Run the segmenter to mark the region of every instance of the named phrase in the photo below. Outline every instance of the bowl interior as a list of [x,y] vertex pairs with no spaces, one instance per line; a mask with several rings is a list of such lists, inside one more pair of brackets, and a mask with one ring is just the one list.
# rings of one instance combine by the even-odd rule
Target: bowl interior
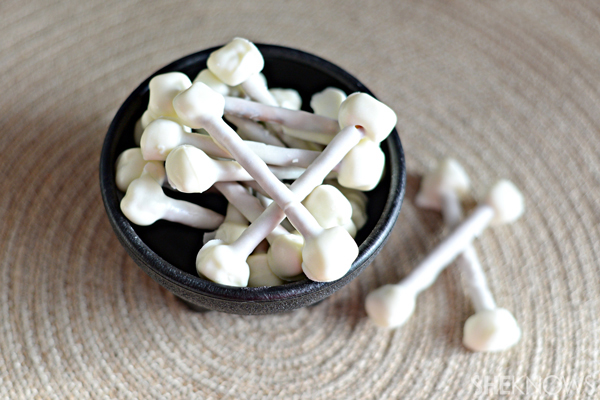
[[[323,289],[329,283],[321,283],[305,280],[271,288],[233,288],[206,281],[198,277],[195,268],[195,258],[201,246],[204,231],[165,221],[159,221],[150,226],[144,227],[131,224],[120,212],[119,203],[123,195],[116,187],[114,165],[117,157],[124,150],[135,146],[133,132],[135,124],[147,107],[149,77],[129,97],[118,112],[107,134],[101,158],[100,174],[102,194],[110,221],[117,235],[135,261],[153,277],[219,298],[244,301],[266,301]],[[265,59],[264,74],[267,78],[270,87],[294,88],[299,92],[303,100],[303,110],[310,111],[309,103],[311,95],[330,86],[338,87],[348,93],[359,91],[370,93],[358,80],[329,62],[303,52],[278,46],[258,45]],[[358,233],[356,239],[360,247],[360,255],[350,271],[365,268],[363,264],[377,253],[391,230],[399,212],[404,192],[405,171],[402,147],[395,131],[381,144],[386,156],[386,171],[383,179],[376,189],[366,193],[369,199],[367,211],[369,221]],[[206,67],[206,61],[213,48],[177,60],[154,74],[176,71],[184,72],[193,80],[200,70]],[[208,193],[191,195],[168,191],[168,196],[188,201],[225,213],[227,202],[218,194]]]

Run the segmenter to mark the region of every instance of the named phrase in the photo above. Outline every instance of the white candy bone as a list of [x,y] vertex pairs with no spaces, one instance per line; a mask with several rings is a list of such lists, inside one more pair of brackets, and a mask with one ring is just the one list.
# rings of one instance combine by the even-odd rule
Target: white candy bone
[[503,180],[495,184],[489,192],[486,202],[478,206],[470,216],[466,219],[444,240],[405,278],[397,285],[385,285],[369,294],[366,300],[366,308],[368,316],[378,325],[384,327],[396,327],[404,324],[414,311],[416,296],[431,285],[442,270],[449,264],[491,223],[509,223],[514,221],[522,215],[524,208],[523,196],[511,182]]
[[[248,171],[285,213],[290,221],[304,237],[305,243],[303,250],[303,270],[311,279],[321,281],[330,281],[339,279],[348,271],[358,254],[358,245],[343,227],[323,229],[292,192],[280,181],[276,178],[261,159],[247,147],[239,137],[222,119],[225,101],[222,96],[201,83],[197,83],[174,99],[174,106],[180,118],[193,128],[205,128],[214,139],[228,150],[231,155]],[[196,266],[204,273],[200,264]]]
[[150,174],[145,171],[140,178],[134,180],[129,186],[125,195],[121,201],[120,206],[123,213],[129,220],[135,224],[142,226],[150,225],[160,219],[166,220],[183,224],[200,229],[216,229],[223,221],[223,216],[215,212],[192,203],[167,197],[164,193],[160,185],[154,180]]
[[256,46],[251,42],[246,39],[237,37],[227,44],[211,53],[207,61],[207,66],[210,71],[222,81],[231,86],[235,86],[239,85],[249,97],[261,103],[276,106],[277,102],[268,90],[263,80],[259,74],[262,70],[264,66],[264,60],[262,55]]
[[[202,193],[212,186],[215,182],[224,181],[245,181],[254,179],[241,165],[234,161],[224,160],[216,160],[211,158],[201,150],[191,145],[180,145],[170,152],[166,160],[165,165],[169,181],[172,187],[184,193]],[[269,169],[277,178],[282,180],[289,179],[295,179],[305,170],[301,168],[289,167],[270,167]]]
[[166,177],[165,169],[163,163],[154,161],[145,161],[140,148],[129,148],[119,155],[116,161],[116,175],[115,179],[118,190],[125,192],[132,181],[140,177],[146,166],[149,165],[147,171],[157,182],[161,186],[165,183]]

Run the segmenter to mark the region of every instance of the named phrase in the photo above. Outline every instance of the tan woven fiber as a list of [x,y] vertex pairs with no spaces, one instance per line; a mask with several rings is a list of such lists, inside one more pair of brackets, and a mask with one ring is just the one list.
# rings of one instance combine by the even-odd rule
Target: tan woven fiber
[[[484,397],[597,398],[600,394],[600,273],[600,2],[592,0],[455,1],[433,0],[335,1],[270,1],[1,0],[0,5],[0,389],[0,399],[463,399]],[[110,227],[99,195],[98,160],[106,129],[123,99],[149,74],[181,56],[228,41],[235,36],[298,48],[324,57],[355,75],[399,114],[398,126],[406,151],[409,175],[406,201],[389,242],[373,264],[351,284],[320,305],[286,314],[260,317],[191,312],[148,277],[127,256]],[[445,235],[440,214],[418,210],[413,202],[421,175],[445,155],[458,158],[472,178],[475,198],[481,198],[497,178],[509,178],[525,191],[528,214],[515,224],[488,230],[475,243],[498,304],[512,311],[523,329],[523,338],[516,348],[499,354],[472,354],[461,345],[463,323],[474,311],[462,288],[460,273],[451,267],[418,300],[416,312],[406,326],[394,331],[378,330],[366,317],[363,298],[376,286],[401,280]]]

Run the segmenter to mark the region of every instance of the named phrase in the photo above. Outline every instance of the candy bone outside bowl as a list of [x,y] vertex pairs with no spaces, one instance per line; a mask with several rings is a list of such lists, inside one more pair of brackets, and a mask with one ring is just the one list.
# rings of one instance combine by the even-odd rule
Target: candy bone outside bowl
[[[147,107],[149,95],[148,83],[152,76],[147,79],[127,98],[118,111],[107,132],[100,159],[100,184],[102,197],[109,220],[119,240],[133,260],[152,278],[192,308],[198,310],[211,310],[241,314],[268,314],[288,311],[313,304],[329,296],[353,280],[370,264],[386,242],[400,211],[405,191],[406,177],[404,153],[396,130],[380,145],[386,156],[385,172],[382,180],[374,190],[366,193],[369,199],[367,224],[358,232],[356,239],[359,246],[359,255],[346,275],[334,282],[314,282],[307,279],[275,287],[241,288],[225,286],[199,278],[195,268],[195,257],[202,244],[203,231],[166,221],[159,221],[145,228],[130,223],[121,212],[119,204],[124,194],[115,187],[115,162],[119,154],[127,148],[135,147],[133,136],[134,126]],[[316,56],[294,49],[279,46],[257,44],[265,59],[264,74],[267,78],[270,87],[294,88],[299,92],[303,100],[303,109],[310,111],[308,105],[313,94],[331,86],[340,88],[349,94],[358,91],[372,94],[361,82],[340,68]],[[217,47],[186,56],[164,67],[153,75],[176,71],[186,73],[192,80],[206,65],[206,59]],[[227,202],[217,194],[190,195],[167,191],[168,195],[206,206],[224,214]]]

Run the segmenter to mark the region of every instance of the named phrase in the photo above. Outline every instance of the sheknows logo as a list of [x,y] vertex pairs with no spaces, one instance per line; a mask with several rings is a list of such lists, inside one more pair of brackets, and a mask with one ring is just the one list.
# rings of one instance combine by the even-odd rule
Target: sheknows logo
[[476,375],[472,377],[471,382],[476,388],[476,395],[517,395],[538,394],[549,395],[582,394],[593,395],[598,392],[598,385],[600,383],[591,376],[584,376],[575,378],[555,375],[551,375],[541,378],[531,378],[527,376],[484,376]]

